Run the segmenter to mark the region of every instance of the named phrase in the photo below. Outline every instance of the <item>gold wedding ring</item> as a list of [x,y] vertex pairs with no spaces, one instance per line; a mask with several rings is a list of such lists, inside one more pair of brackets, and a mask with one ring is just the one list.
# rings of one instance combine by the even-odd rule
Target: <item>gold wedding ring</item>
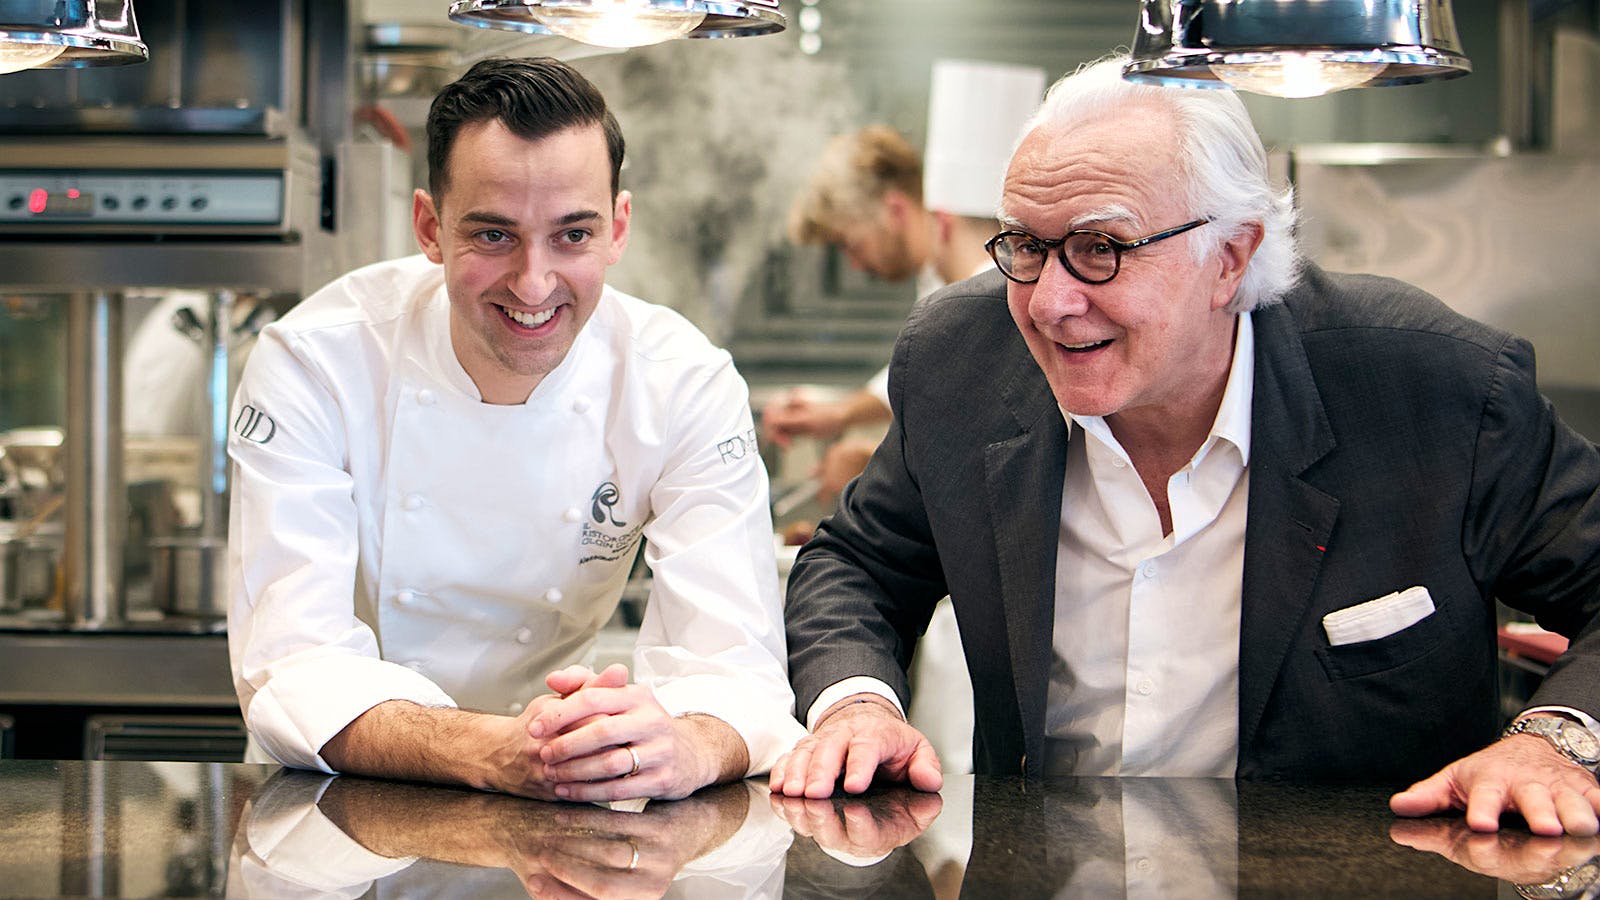
[[[632,760],[632,768],[623,777],[629,777],[635,775],[640,769],[640,760],[635,750],[632,745],[624,745],[624,749],[626,749]],[[635,852],[635,861],[637,858],[637,852]]]

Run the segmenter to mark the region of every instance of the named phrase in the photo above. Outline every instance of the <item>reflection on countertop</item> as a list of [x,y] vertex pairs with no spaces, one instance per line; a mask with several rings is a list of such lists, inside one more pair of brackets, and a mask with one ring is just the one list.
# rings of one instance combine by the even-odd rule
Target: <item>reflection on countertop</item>
[[994,777],[952,776],[938,795],[895,788],[821,801],[770,797],[758,780],[705,790],[684,801],[623,805],[552,804],[481,792],[235,764],[0,761],[0,893],[9,896],[469,896],[584,895],[656,897],[1021,896],[1514,896],[1513,882],[1538,897],[1565,883],[1568,897],[1582,895],[1585,878],[1600,882],[1600,842],[1593,838],[1537,838],[1513,821],[1498,835],[1471,834],[1458,816],[1398,821],[1387,811],[1387,789],[1179,779],[1072,779],[1042,783]]

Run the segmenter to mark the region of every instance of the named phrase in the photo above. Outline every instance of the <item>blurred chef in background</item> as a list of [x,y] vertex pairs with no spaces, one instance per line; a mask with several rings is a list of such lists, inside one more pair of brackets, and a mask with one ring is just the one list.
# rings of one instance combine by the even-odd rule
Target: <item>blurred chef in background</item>
[[[1044,89],[1046,74],[1038,68],[958,60],[939,60],[933,63],[926,166],[902,135],[881,123],[835,138],[824,151],[809,184],[791,207],[789,233],[794,242],[837,246],[855,269],[885,281],[900,281],[915,276],[918,297],[993,267],[982,245],[995,230],[995,216],[1004,169],[1021,126]],[[854,426],[885,425],[889,419],[887,365],[862,388],[838,400],[826,400],[802,388],[793,388],[767,404],[760,419],[765,439],[786,449],[797,435],[835,441],[824,453],[817,472],[819,502],[831,504],[849,480],[861,472],[881,436],[837,440]]]
[[[887,125],[872,125],[834,139],[824,151],[809,184],[791,207],[789,230],[793,241],[838,246],[854,268],[882,280],[899,281],[916,276],[919,299],[945,285],[984,273],[994,266],[983,245],[998,229],[995,218],[1006,166],[1022,128],[1043,94],[1047,74],[1040,68],[960,60],[937,60],[932,69],[926,166],[906,139]],[[831,441],[816,469],[819,502],[831,506],[849,482],[863,470],[883,435],[846,437],[849,428],[889,422],[888,366],[857,391],[837,400],[825,400],[803,388],[793,388],[770,402],[762,411],[763,437],[785,449],[800,435]],[[947,600],[936,610],[913,667],[912,683],[933,688],[914,689],[909,718],[933,743],[947,772],[971,772],[972,717],[969,679],[953,613]]]
[[[675,312],[619,293],[603,281],[626,247],[632,197],[618,185],[624,147],[620,126],[591,82],[558,61],[490,59],[479,63],[435,98],[427,119],[429,190],[415,192],[413,220],[422,255],[361,268],[311,296],[263,332],[236,395],[229,452],[235,466],[229,542],[229,639],[233,677],[252,740],[250,759],[304,768],[458,784],[545,799],[599,800],[685,796],[700,787],[761,772],[801,734],[788,685],[765,470],[758,457],[747,388],[728,357]],[[620,664],[597,674],[578,664],[615,610],[641,541],[654,578],[630,673]]]

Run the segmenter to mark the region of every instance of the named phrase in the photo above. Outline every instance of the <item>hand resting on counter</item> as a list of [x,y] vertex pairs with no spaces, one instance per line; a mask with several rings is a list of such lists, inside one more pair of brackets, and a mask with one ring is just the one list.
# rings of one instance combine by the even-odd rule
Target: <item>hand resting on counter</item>
[[1522,815],[1533,834],[1593,836],[1600,830],[1600,787],[1592,773],[1565,758],[1540,736],[1519,734],[1501,739],[1478,752],[1464,758],[1391,798],[1391,809],[1400,816],[1424,816],[1464,809],[1466,824],[1477,832],[1496,832],[1502,814],[1512,812]]
[[792,751],[779,759],[770,772],[769,787],[774,794],[817,799],[830,797],[840,779],[845,793],[862,794],[878,776],[884,781],[907,783],[922,791],[938,791],[943,784],[940,762],[931,744],[884,699],[874,694],[858,694],[842,699],[827,710],[818,721],[814,732],[801,740]]

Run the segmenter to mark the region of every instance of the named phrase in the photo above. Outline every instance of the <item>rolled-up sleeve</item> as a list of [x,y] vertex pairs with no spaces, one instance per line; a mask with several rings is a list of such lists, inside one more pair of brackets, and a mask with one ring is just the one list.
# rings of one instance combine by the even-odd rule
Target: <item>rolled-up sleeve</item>
[[725,721],[745,740],[750,760],[747,776],[764,772],[805,733],[794,715],[794,697],[787,678],[786,651],[765,470],[759,457],[745,383],[724,355],[702,384],[682,392],[669,420],[674,427],[667,463],[651,494],[654,518],[646,528],[646,556],[654,581],[635,653],[635,680],[650,685],[662,706],[671,714],[705,713]]

